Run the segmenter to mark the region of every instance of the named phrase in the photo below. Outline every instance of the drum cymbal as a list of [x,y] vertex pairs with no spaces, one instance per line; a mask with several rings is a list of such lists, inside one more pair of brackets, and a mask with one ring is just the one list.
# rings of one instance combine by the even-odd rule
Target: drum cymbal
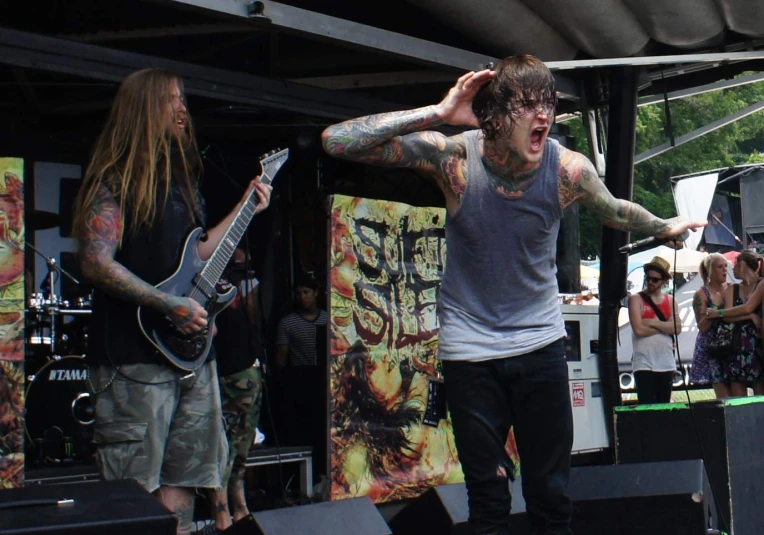
[[52,228],[59,226],[60,222],[60,215],[52,212],[37,210],[32,210],[25,213],[25,220],[26,228],[30,230],[40,230]]

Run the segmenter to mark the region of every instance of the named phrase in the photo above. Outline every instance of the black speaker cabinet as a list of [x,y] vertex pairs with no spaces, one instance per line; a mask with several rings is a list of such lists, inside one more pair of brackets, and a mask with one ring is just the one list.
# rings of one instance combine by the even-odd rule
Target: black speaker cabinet
[[[664,463],[578,467],[572,469],[569,490],[573,503],[572,532],[576,535],[707,535],[707,527],[715,527],[715,518],[710,491],[701,460]],[[465,535],[469,533],[467,526],[468,512],[466,488],[464,484],[452,484],[431,489],[400,511],[390,522],[394,535],[418,535],[424,533],[451,535]],[[528,522],[519,479],[510,486],[513,499],[509,525],[511,533],[527,533]]]
[[390,529],[374,504],[368,497],[328,502],[323,502],[309,505],[279,509],[254,513],[254,527],[249,533],[256,535],[391,535]]
[[764,397],[697,402],[693,404],[651,405],[617,408],[615,414],[617,463],[628,463],[690,459],[704,459],[709,480],[719,511],[719,528],[735,535],[760,535],[764,527],[764,443],[762,432],[764,428]]
[[683,535],[707,535],[708,529],[717,527],[716,516],[711,489],[705,474],[703,462],[699,460],[581,467],[572,469],[569,487],[573,503],[572,530],[576,535],[649,535],[660,534]]
[[[417,499],[413,500],[394,516],[389,523],[394,535],[419,535],[424,534],[453,535],[472,535],[467,525],[469,514],[466,486],[462,483],[443,485],[429,489]],[[510,527],[520,533],[526,533],[528,528],[525,512],[525,505],[520,486],[522,481],[518,479],[510,484],[510,490],[512,497]]]
[[[110,534],[175,535],[177,523],[176,518],[154,497],[133,480],[77,483],[62,485],[44,485],[5,490],[0,490],[0,533],[7,535],[17,534],[96,535]],[[71,503],[56,503],[64,500],[71,500]]]

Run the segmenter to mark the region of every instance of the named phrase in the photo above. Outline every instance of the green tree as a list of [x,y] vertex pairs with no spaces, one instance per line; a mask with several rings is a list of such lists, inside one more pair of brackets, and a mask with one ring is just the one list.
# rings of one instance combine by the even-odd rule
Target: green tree
[[[634,175],[633,200],[660,217],[672,217],[676,214],[671,187],[671,177],[708,170],[744,164],[764,162],[764,117],[760,111],[747,117],[636,165]],[[764,101],[764,83],[757,83],[721,91],[709,93],[670,102],[671,121],[675,138],[742,109],[757,102]],[[663,104],[655,104],[638,108],[636,132],[636,155],[668,141]],[[582,206],[580,212],[581,258],[599,255],[601,244],[601,222],[591,213]],[[579,149],[587,147],[583,124],[579,119],[567,123]]]

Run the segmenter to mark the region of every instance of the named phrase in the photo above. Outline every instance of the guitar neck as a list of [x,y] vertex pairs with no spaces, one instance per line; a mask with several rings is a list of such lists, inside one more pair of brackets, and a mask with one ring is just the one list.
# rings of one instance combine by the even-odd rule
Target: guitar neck
[[[200,274],[203,279],[213,288],[223,274],[228,263],[256,212],[256,208],[258,203],[257,190],[253,189],[244,203]],[[260,176],[260,183],[270,186],[276,174],[288,157],[289,150],[285,149],[278,152],[274,151],[264,156],[261,162],[262,172]]]

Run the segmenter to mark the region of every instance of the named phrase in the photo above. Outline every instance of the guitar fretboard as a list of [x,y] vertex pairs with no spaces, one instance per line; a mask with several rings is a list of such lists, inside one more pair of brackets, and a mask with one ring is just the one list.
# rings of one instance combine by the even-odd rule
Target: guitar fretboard
[[[237,246],[255,214],[258,202],[257,191],[253,190],[237,214],[205,266],[200,273],[199,285],[206,286],[205,290],[211,296],[217,282],[221,277]],[[270,185],[278,171],[288,157],[289,149],[284,149],[261,160],[262,170],[261,183]]]

